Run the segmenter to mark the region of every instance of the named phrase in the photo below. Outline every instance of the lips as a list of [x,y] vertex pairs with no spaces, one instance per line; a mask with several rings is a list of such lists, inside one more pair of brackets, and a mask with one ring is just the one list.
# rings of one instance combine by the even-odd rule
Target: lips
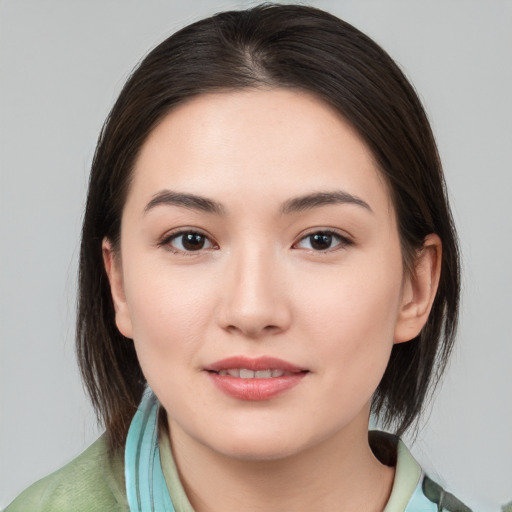
[[268,357],[251,358],[241,357],[230,357],[216,362],[206,367],[205,370],[215,386],[228,396],[238,399],[252,401],[268,400],[297,386],[309,372],[305,369],[280,359]]

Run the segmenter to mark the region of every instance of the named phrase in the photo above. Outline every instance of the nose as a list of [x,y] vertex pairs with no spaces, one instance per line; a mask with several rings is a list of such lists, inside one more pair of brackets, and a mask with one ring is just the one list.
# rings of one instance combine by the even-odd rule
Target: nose
[[219,316],[219,321],[222,328],[232,333],[239,334],[249,338],[256,339],[286,331],[290,327],[291,317],[291,311],[287,293],[286,278],[283,266],[278,263],[277,258],[268,251],[247,247],[237,253],[232,254],[226,274],[228,275],[222,286],[222,298]]

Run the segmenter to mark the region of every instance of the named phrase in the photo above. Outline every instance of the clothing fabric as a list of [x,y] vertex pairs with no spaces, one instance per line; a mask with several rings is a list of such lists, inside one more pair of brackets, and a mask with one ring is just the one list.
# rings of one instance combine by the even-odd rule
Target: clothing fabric
[[147,388],[137,411],[131,423],[125,446],[125,476],[127,496],[131,512],[175,512],[167,486],[162,467],[158,439],[158,414],[159,404],[156,397],[149,388]]
[[[10,504],[4,512],[150,512],[194,512],[181,484],[167,435],[158,435],[158,401],[149,390],[145,395],[137,413],[134,417],[126,443],[125,464],[121,453],[110,453],[105,435],[101,437],[82,454],[63,468],[32,485]],[[373,431],[369,436],[371,446],[377,458],[386,465],[396,466],[394,483],[389,500],[383,512],[472,512],[467,507],[451,494],[445,491],[425,474],[405,446],[397,437],[383,432]]]

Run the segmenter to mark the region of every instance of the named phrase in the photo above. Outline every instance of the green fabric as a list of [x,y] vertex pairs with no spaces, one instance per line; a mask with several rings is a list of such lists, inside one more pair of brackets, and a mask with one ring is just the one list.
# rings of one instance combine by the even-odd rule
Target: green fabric
[[[3,511],[6,512],[103,512],[107,511],[120,512],[130,512],[126,497],[123,460],[120,454],[110,458],[105,436],[101,436],[98,440],[79,456],[66,466],[33,484],[20,495]],[[168,436],[161,435],[159,441],[163,473],[173,501],[176,512],[194,512],[181,484],[171,451]]]
[[4,512],[101,512],[107,511],[118,512],[129,512],[125,491],[123,459],[121,455],[109,456],[106,437],[103,435],[83,453],[61,469],[37,482],[28,488],[7,507]]

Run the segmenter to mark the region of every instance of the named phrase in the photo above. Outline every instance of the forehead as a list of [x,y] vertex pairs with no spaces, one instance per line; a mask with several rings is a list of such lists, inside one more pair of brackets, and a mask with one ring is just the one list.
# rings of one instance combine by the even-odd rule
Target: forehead
[[195,97],[168,113],[151,133],[143,145],[135,166],[130,195],[149,198],[160,190],[167,188],[233,200],[241,192],[250,190],[253,196],[260,196],[266,200],[282,200],[316,190],[341,189],[356,195],[363,195],[372,202],[390,204],[386,182],[378,170],[371,152],[353,127],[331,106],[307,93],[283,89],[244,89]]

